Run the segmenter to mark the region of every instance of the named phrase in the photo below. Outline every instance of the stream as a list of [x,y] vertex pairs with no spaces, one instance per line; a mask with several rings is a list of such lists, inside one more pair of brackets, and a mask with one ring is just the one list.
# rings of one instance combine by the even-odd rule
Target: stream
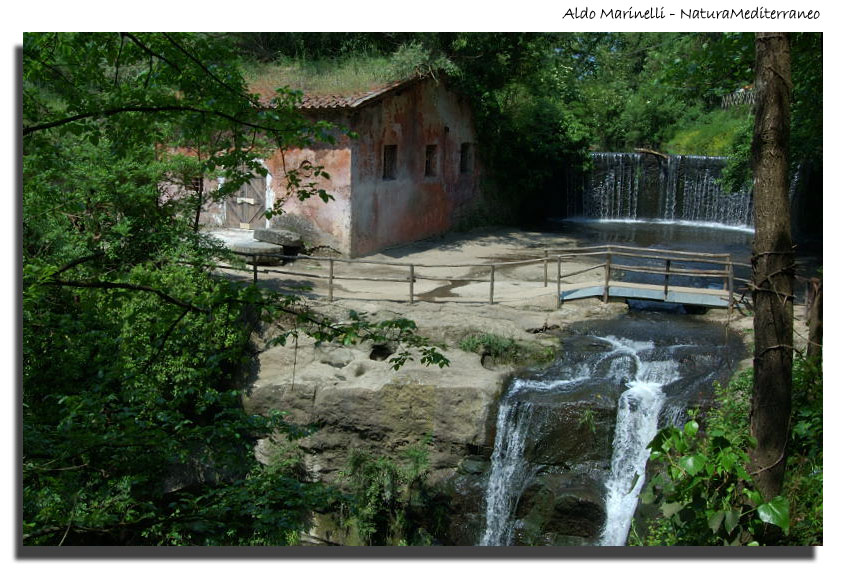
[[[617,319],[576,323],[567,327],[558,361],[543,371],[516,376],[509,384],[498,408],[494,444],[484,495],[484,525],[477,544],[492,546],[523,545],[625,545],[634,519],[638,519],[640,491],[649,475],[647,446],[659,429],[671,424],[682,428],[689,409],[710,403],[715,382],[726,384],[746,354],[741,338],[722,325],[688,314],[684,307],[629,300],[629,313]],[[574,238],[580,247],[611,244],[705,253],[729,253],[733,262],[749,264],[753,234],[750,193],[721,191],[719,181],[724,158],[670,156],[660,163],[655,157],[617,153],[593,153],[594,170],[566,194],[566,218],[549,220],[549,228]],[[816,248],[800,249],[795,254],[797,275],[814,277],[823,259]],[[797,283],[794,292],[802,299],[805,284]],[[741,267],[735,276],[749,278],[750,271]]]
[[[562,356],[544,372],[515,377],[501,401],[497,419],[495,443],[485,497],[485,527],[479,545],[565,544],[580,536],[579,544],[624,545],[643,484],[648,453],[646,446],[660,428],[671,424],[683,426],[687,409],[710,399],[714,381],[726,382],[743,354],[740,337],[727,332],[723,326],[687,316],[653,312],[632,312],[619,319],[574,324],[562,339]],[[561,524],[540,523],[545,501],[554,500],[551,519]],[[578,516],[562,511],[569,506],[595,520],[580,521]],[[602,515],[587,508],[593,491],[593,503],[602,505]],[[572,495],[578,499],[559,500]]]

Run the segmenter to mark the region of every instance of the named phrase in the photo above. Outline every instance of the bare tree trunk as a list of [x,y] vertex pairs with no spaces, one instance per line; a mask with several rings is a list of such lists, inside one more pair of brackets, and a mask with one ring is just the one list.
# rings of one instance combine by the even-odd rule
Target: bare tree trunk
[[808,359],[822,358],[823,324],[822,314],[823,308],[823,295],[822,280],[819,278],[812,278],[807,287],[807,300],[806,319],[808,326],[808,337],[806,354]]
[[755,342],[754,375],[751,415],[751,432],[759,444],[751,451],[752,471],[759,489],[768,500],[780,492],[785,468],[785,452],[789,431],[793,350],[793,296],[794,260],[790,229],[788,162],[791,86],[789,41],[787,33],[756,33],[756,86],[757,94],[752,152],[754,180],[754,205],[755,231],[752,256]]

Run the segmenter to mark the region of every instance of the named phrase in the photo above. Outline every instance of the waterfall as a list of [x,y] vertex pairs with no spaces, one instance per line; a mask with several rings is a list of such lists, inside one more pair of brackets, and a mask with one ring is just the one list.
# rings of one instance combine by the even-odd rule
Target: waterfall
[[532,469],[524,457],[525,444],[533,413],[531,404],[501,404],[498,414],[497,429],[494,452],[492,456],[492,470],[486,495],[486,528],[480,544],[485,546],[508,545],[511,540],[512,530],[511,519],[517,502],[526,484],[533,477]]
[[603,220],[657,220],[699,223],[709,223],[745,227],[752,227],[752,204],[750,192],[725,192],[720,185],[721,172],[726,162],[725,157],[687,156],[671,155],[665,160],[657,156],[634,153],[592,153],[593,169],[590,178],[580,191],[573,188],[567,192],[568,197],[582,195],[583,216]]
[[566,369],[558,379],[549,380],[515,379],[500,405],[497,418],[495,443],[491,459],[491,470],[485,495],[486,509],[486,526],[479,544],[483,546],[498,546],[511,544],[514,527],[512,519],[520,497],[539,469],[525,458],[526,444],[530,427],[537,426],[545,420],[544,411],[531,401],[524,398],[523,394],[562,391],[589,378],[589,369],[585,364]]
[[679,423],[684,417],[688,402],[705,387],[713,383],[724,364],[714,350],[716,342],[710,347],[690,342],[683,335],[655,337],[649,339],[637,339],[612,335],[581,337],[582,343],[568,342],[561,363],[540,376],[513,380],[499,407],[491,466],[485,497],[486,524],[480,545],[509,545],[515,543],[519,517],[525,516],[520,507],[522,496],[538,476],[546,476],[542,467],[550,467],[549,459],[538,460],[533,455],[542,437],[545,422],[557,406],[571,401],[597,398],[600,391],[616,392],[617,405],[610,463],[597,471],[598,484],[602,484],[605,510],[605,524],[593,540],[602,545],[624,545],[645,479],[645,470],[649,455],[647,446],[661,426]]
[[596,177],[593,182],[592,189],[595,193],[583,202],[592,216],[604,219],[633,219],[637,217],[639,183],[642,173],[640,156],[632,157],[628,154],[620,153],[601,153],[594,156],[595,161]]
[[601,545],[614,546],[625,545],[632,517],[637,506],[639,494],[644,483],[644,470],[649,454],[647,446],[657,432],[658,417],[664,400],[661,383],[649,382],[634,382],[619,400],[618,417],[615,433],[611,471],[607,484],[606,507],[606,522],[600,542]]
[[599,544],[608,546],[625,545],[631,520],[637,506],[639,494],[645,481],[645,467],[650,454],[647,446],[657,433],[659,416],[665,400],[663,386],[679,378],[677,363],[672,360],[645,361],[640,353],[654,350],[651,342],[616,341],[619,349],[632,352],[637,365],[634,379],[627,384],[627,389],[619,398],[610,474],[606,484],[606,524]]

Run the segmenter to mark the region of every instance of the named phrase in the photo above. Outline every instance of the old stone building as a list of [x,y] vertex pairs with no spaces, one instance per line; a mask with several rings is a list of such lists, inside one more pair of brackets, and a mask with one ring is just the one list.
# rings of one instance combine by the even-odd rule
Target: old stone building
[[[443,233],[453,227],[470,211],[478,198],[480,169],[475,153],[475,138],[470,107],[440,79],[426,77],[405,80],[364,93],[339,96],[305,96],[299,108],[311,120],[324,120],[351,130],[355,136],[339,133],[334,144],[318,144],[310,148],[285,150],[262,162],[270,172],[265,179],[256,179],[225,203],[208,206],[202,220],[209,226],[251,228],[281,227],[299,231],[312,245],[327,245],[347,256],[361,256],[389,247]],[[334,198],[326,203],[316,197],[300,202],[294,195],[286,199],[285,171],[300,166],[303,161],[322,167],[331,177],[319,180],[318,185]],[[267,221],[263,213],[278,200],[283,200],[284,214]]]

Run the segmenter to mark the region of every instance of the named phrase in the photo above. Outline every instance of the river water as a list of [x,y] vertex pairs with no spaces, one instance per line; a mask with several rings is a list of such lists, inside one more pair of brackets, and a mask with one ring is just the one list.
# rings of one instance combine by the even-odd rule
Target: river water
[[[687,314],[685,308],[630,300],[629,313],[619,319],[575,324],[567,328],[560,359],[544,372],[514,378],[501,399],[485,500],[485,527],[478,542],[483,545],[542,544],[625,545],[645,476],[647,445],[661,427],[672,424],[682,426],[689,408],[709,402],[715,382],[726,383],[745,353],[739,338],[724,327]],[[750,261],[754,231],[750,193],[720,191],[719,175],[725,159],[702,157],[673,157],[661,162],[649,156],[618,153],[594,153],[594,170],[566,194],[566,219],[549,220],[549,229],[573,238],[579,246],[620,245],[701,253],[731,254],[736,278],[751,279]],[[795,253],[796,275],[807,278],[816,276],[823,259],[819,248],[800,249]],[[805,296],[805,281],[794,284],[798,302]],[[626,273],[626,281],[643,281],[638,274]],[[708,285],[707,277],[696,281]]]
[[[486,527],[479,540],[480,545],[547,544],[560,544],[555,531],[547,527],[534,528],[538,500],[530,495],[545,484],[544,477],[554,477],[560,488],[594,487],[602,497],[604,512],[596,530],[583,533],[584,544],[624,545],[645,479],[647,445],[660,427],[684,424],[687,409],[710,400],[715,381],[726,383],[744,354],[740,338],[727,331],[725,326],[673,311],[652,311],[647,304],[634,302],[628,314],[617,319],[573,324],[562,338],[562,357],[544,372],[515,377],[501,400],[485,500]],[[748,261],[753,232],[743,227],[624,220],[608,221],[568,220],[556,223],[556,227],[579,240],[579,245],[618,244],[701,252],[732,253],[734,261]],[[553,449],[572,445],[566,437],[593,436],[604,438],[602,428],[588,435],[574,415],[610,416],[605,452],[579,450],[584,455],[568,457]],[[566,406],[574,409],[570,418],[564,418]]]
[[[480,539],[480,545],[526,544],[526,503],[532,500],[523,494],[529,487],[543,485],[544,476],[571,477],[582,487],[593,484],[603,496],[605,525],[589,539],[591,544],[624,545],[643,482],[648,453],[646,447],[661,426],[684,424],[687,408],[709,401],[715,381],[726,383],[744,352],[740,338],[720,325],[684,315],[639,310],[616,319],[573,324],[562,338],[562,356],[547,370],[514,378],[499,405],[494,448],[486,493],[486,527]],[[598,419],[608,414],[611,422],[605,431],[601,426],[589,432],[582,427],[583,417],[590,413]],[[573,445],[573,437],[593,438],[586,449]]]

